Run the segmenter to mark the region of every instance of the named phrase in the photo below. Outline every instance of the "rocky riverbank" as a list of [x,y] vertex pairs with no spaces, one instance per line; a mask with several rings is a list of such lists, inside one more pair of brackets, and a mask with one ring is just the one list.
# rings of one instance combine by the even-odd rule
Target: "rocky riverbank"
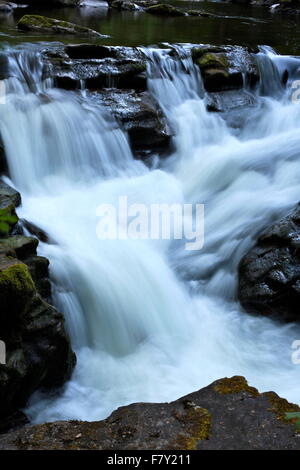
[[300,449],[299,436],[293,423],[285,418],[287,412],[299,412],[300,408],[277,396],[274,392],[260,393],[254,388],[249,386],[243,377],[233,377],[219,380],[200,390],[170,403],[155,404],[151,403],[138,403],[122,407],[105,420],[91,423],[76,421],[49,423],[33,426],[26,425],[20,429],[0,436],[0,450],[139,450],[144,449],[159,450],[237,450],[241,449],[288,450]]
[[51,286],[49,280],[48,267],[49,263],[47,259],[37,255],[38,238],[23,236],[22,226],[16,215],[16,208],[21,202],[21,195],[4,183],[0,181],[0,227],[1,231],[0,244],[0,306],[1,340],[5,342],[6,348],[6,364],[0,364],[0,432],[27,420],[18,410],[25,405],[28,399],[36,389],[52,390],[59,389],[70,377],[75,365],[75,356],[72,350],[68,336],[65,330],[63,317],[51,304]]

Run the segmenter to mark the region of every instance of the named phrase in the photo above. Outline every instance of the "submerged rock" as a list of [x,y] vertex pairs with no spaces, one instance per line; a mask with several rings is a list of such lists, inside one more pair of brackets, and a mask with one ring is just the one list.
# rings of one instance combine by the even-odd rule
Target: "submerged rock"
[[25,15],[19,20],[18,24],[18,28],[23,31],[30,31],[40,33],[68,34],[75,34],[101,37],[102,35],[95,31],[88,28],[77,25],[69,22],[46,17],[38,15]]
[[299,253],[300,241],[300,204],[293,212],[264,230],[259,237],[255,246],[241,261],[239,269],[239,283],[238,294],[241,304],[247,311],[277,318],[284,321],[300,321],[300,257]]
[[160,16],[171,16],[175,17],[180,16],[185,16],[185,13],[181,10],[171,5],[167,4],[158,4],[149,7],[145,9],[146,12],[152,14]]
[[300,407],[289,403],[272,392],[260,393],[254,388],[249,386],[243,377],[233,377],[219,380],[200,390],[170,403],[138,403],[122,407],[112,413],[105,421],[91,422],[74,421],[50,423],[33,426],[25,426],[21,429],[0,436],[0,450],[56,450],[181,450],[244,450],[299,449],[299,438],[293,424],[285,420],[285,412],[299,412]]

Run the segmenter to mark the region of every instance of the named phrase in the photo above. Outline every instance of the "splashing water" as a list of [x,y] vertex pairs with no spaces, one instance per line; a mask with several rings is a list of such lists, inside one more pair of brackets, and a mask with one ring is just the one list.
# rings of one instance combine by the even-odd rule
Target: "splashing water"
[[[182,48],[180,59],[160,50],[147,49],[149,90],[159,102],[176,130],[174,154],[168,159],[161,170],[151,170],[133,159],[126,136],[100,106],[93,104],[84,95],[55,90],[51,81],[45,81],[37,58],[32,67],[30,52],[9,52],[10,65],[15,71],[15,79],[9,79],[7,104],[0,107],[0,129],[7,153],[12,181],[22,193],[23,204],[19,215],[42,227],[57,243],[52,245],[40,244],[40,252],[50,259],[55,303],[64,314],[78,361],[73,377],[58,398],[35,394],[26,413],[36,422],[70,418],[92,420],[104,418],[116,407],[136,401],[169,401],[199,388],[218,378],[240,374],[261,390],[273,390],[294,402],[299,402],[298,369],[291,361],[291,343],[300,337],[299,326],[280,325],[270,320],[246,315],[235,300],[238,264],[243,254],[251,247],[259,230],[275,217],[298,202],[300,169],[300,107],[290,104],[280,82],[281,67],[288,67],[291,74],[295,68],[294,60],[274,58],[270,51],[262,51],[258,58],[262,77],[256,106],[241,110],[243,126],[233,129],[219,115],[206,112],[206,99],[200,74],[193,64],[187,49]],[[103,202],[116,203],[119,195],[127,195],[130,201],[149,205],[158,202],[196,202],[205,204],[205,243],[202,251],[188,253],[180,242],[135,241],[131,240],[101,241],[96,236],[96,207]]]

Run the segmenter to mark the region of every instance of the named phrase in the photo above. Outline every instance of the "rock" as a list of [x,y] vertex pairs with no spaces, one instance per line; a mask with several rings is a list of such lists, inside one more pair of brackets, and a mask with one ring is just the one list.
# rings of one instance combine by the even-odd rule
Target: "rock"
[[299,412],[300,408],[270,392],[260,394],[255,388],[249,386],[244,378],[238,376],[219,380],[200,390],[170,403],[137,403],[119,408],[103,421],[89,423],[80,421],[58,422],[32,426],[27,425],[19,429],[0,436],[0,450],[148,450],[273,450],[286,450],[299,449],[299,438],[293,424],[285,420],[285,412]]
[[92,44],[81,44],[77,45],[70,45],[65,48],[65,52],[67,56],[71,59],[100,59],[113,58],[117,58],[118,54],[118,50],[112,47],[105,46]]
[[40,33],[68,34],[74,34],[101,37],[102,35],[95,31],[88,28],[84,27],[68,22],[50,18],[38,15],[25,15],[19,20],[18,25],[19,29],[26,32],[29,31]]
[[9,206],[13,205],[14,207],[18,207],[21,203],[21,196],[19,192],[15,190],[7,184],[0,180],[0,208],[8,207]]
[[12,233],[16,226],[18,219],[15,209],[21,202],[21,197],[19,193],[2,181],[0,179],[0,238],[8,235]]
[[29,232],[32,236],[33,235],[39,239],[37,240],[39,240],[45,243],[55,243],[52,239],[51,241],[47,233],[39,227],[31,222],[30,222],[25,219],[20,219],[20,221],[23,225]]
[[[38,238],[16,235],[12,236],[8,233],[5,238],[0,238],[0,322],[1,326],[0,339],[6,343],[7,361],[5,365],[0,365],[0,432],[10,426],[22,424],[24,417],[18,413],[18,409],[24,406],[32,393],[38,389],[55,389],[63,385],[70,377],[75,364],[75,356],[72,351],[68,337],[64,328],[64,320],[62,315],[45,301],[51,299],[51,288],[48,271],[49,261],[45,258],[37,255]],[[21,200],[19,193],[4,183],[0,181],[0,207],[15,215],[15,207],[20,204]]]
[[256,244],[241,261],[239,268],[239,281],[238,294],[241,304],[247,311],[277,318],[284,321],[300,321],[299,307],[300,297],[300,258],[298,251],[300,244],[300,204],[292,213],[265,229],[260,235]]
[[[5,365],[0,365],[0,419],[5,418],[9,423],[10,415],[14,415],[19,408],[24,406],[32,393],[38,389],[55,389],[62,386],[64,382],[70,378],[75,362],[75,357],[65,330],[63,316],[47,303],[42,298],[38,293],[28,267],[18,259],[12,256],[12,245],[15,245],[15,252],[19,251],[21,246],[20,240],[8,241],[6,251],[2,242],[0,252],[0,302],[1,340],[5,342],[7,358]],[[25,239],[22,248],[22,256],[27,254],[31,241],[27,247]]]
[[164,155],[170,154],[170,148],[172,133],[162,112],[157,104],[148,92],[137,93],[133,92],[125,92],[117,91],[106,91],[101,94],[101,98],[105,106],[107,106],[124,129],[128,133],[132,149],[136,157],[143,158],[153,153]]
[[133,48],[98,46],[99,45],[92,46],[85,44],[75,46],[68,46],[62,51],[56,53],[45,50],[43,55],[47,65],[51,65],[52,73],[56,86],[67,89],[74,89],[79,88],[83,84],[85,88],[93,91],[105,88],[134,89],[140,91],[145,90],[147,86],[146,67],[145,59],[139,50]]
[[180,16],[185,16],[185,14],[183,11],[168,4],[158,4],[149,7],[145,9],[146,12],[152,14],[160,16],[171,16],[175,17]]
[[246,48],[235,46],[200,46],[192,49],[192,56],[193,60],[200,68],[205,87],[208,92],[217,92],[235,89],[239,89],[243,88],[245,78],[252,87],[258,82],[258,75],[257,66],[252,54]]
[[213,17],[216,16],[212,14],[201,10],[188,10],[187,13],[190,16],[207,17]]
[[134,3],[135,2],[120,0],[114,0],[109,4],[110,8],[119,10],[120,11],[133,11],[140,10],[139,6]]

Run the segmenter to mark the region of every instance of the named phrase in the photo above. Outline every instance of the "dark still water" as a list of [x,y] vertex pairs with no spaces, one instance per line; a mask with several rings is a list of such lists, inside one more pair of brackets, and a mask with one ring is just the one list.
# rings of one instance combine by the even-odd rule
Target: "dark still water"
[[169,2],[185,9],[200,9],[215,14],[214,18],[190,17],[165,18],[152,15],[142,12],[122,12],[109,10],[105,2],[99,2],[100,8],[73,8],[57,9],[24,8],[17,9],[13,15],[0,17],[0,30],[3,40],[13,44],[26,41],[40,41],[57,40],[67,42],[82,42],[83,38],[71,36],[55,35],[42,36],[29,33],[24,34],[17,31],[16,23],[21,16],[26,13],[39,14],[66,20],[89,27],[111,37],[106,39],[101,39],[101,43],[113,45],[125,45],[132,46],[157,44],[162,42],[191,43],[234,44],[247,45],[268,44],[282,54],[298,54],[300,50],[300,20],[293,17],[288,17],[269,12],[266,8],[228,4],[221,2],[191,1],[175,1]]

